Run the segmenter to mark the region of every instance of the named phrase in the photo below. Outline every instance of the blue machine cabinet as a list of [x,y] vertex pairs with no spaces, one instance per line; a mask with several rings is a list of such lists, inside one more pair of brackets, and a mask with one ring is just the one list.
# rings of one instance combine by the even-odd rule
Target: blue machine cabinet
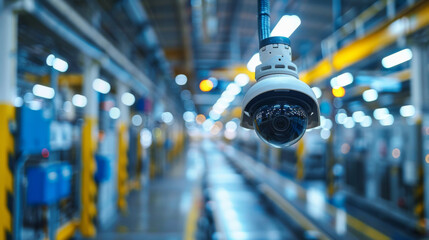
[[27,191],[27,203],[30,205],[48,205],[56,202],[58,197],[57,196],[58,181],[59,179],[57,169],[54,165],[50,164],[42,164],[37,166],[28,168],[27,173],[28,184]]
[[56,166],[57,174],[58,174],[57,195],[58,199],[62,199],[69,196],[71,192],[71,186],[72,168],[70,164],[66,163],[57,163]]

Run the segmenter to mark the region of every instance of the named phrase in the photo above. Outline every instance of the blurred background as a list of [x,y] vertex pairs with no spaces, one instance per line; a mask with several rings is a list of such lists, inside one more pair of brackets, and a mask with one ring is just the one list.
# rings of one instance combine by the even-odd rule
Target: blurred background
[[271,0],[271,19],[272,35],[290,37],[293,61],[297,65],[300,79],[311,86],[320,104],[321,126],[309,130],[295,146],[279,149],[270,147],[259,139],[254,131],[240,127],[241,105],[244,94],[255,82],[255,68],[258,64],[257,0],[0,0],[0,240],[21,239],[307,239],[422,239],[428,238],[429,196],[429,0]]

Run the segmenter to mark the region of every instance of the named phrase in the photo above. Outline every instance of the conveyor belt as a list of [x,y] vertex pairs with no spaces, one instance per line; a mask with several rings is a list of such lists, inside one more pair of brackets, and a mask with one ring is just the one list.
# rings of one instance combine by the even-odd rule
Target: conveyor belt
[[324,185],[312,185],[304,187],[285,177],[261,163],[256,161],[251,157],[232,147],[221,144],[221,148],[230,161],[245,177],[248,181],[252,182],[267,199],[275,205],[277,209],[288,215],[302,227],[308,231],[316,233],[318,239],[375,239],[379,240],[388,239],[416,239],[415,235],[393,226],[386,222],[381,221],[377,218],[366,213],[361,212],[358,214],[345,204],[344,198],[337,199],[331,202],[326,199]]

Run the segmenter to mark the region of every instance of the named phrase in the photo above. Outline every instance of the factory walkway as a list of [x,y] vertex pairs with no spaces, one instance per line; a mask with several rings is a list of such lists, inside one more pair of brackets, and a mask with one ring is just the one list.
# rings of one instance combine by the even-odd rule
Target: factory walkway
[[137,239],[153,240],[184,239],[192,230],[193,224],[189,223],[192,219],[188,220],[192,209],[199,205],[194,203],[196,194],[203,170],[203,158],[201,152],[196,144],[191,144],[183,158],[172,165],[167,174],[158,179],[151,180],[150,184],[141,191],[131,193],[128,202],[128,211],[122,214],[110,228],[100,231],[96,238],[101,240],[118,239],[130,240]]

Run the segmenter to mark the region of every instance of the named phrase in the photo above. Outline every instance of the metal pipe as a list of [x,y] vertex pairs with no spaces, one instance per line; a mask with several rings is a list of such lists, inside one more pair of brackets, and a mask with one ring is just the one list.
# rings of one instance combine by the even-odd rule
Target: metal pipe
[[81,37],[74,31],[65,25],[61,20],[57,18],[50,12],[46,9],[39,5],[35,3],[34,8],[26,8],[25,10],[34,16],[42,22],[42,23],[53,31],[65,41],[72,45],[81,51],[86,55],[100,62],[100,64],[103,68],[105,70],[114,76],[120,81],[128,85],[133,87],[133,90],[142,95],[146,95],[150,93],[150,92],[143,82],[137,80],[127,72],[128,71],[117,64],[108,56],[104,52],[85,40]]
[[46,0],[53,7],[69,21],[73,25],[77,28],[87,37],[92,41],[102,48],[107,54],[109,56],[123,68],[151,90],[152,91],[158,92],[153,82],[143,73],[124,55],[95,28],[91,26],[88,22],[63,0]]
[[259,42],[269,37],[270,37],[270,0],[258,0],[258,24]]

